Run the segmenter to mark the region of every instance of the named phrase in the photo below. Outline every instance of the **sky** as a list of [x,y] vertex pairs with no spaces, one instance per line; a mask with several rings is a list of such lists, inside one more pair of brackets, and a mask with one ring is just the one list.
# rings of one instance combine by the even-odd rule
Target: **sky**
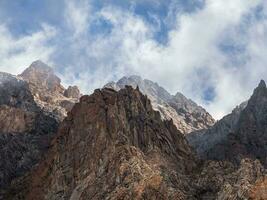
[[15,1],[5,0],[0,0],[0,70],[14,74],[19,74],[34,61],[39,59],[51,65],[61,78],[64,85],[78,85],[84,94],[89,93],[111,81],[116,81],[122,77],[135,74],[157,82],[171,93],[181,92],[205,108],[217,119],[230,112],[237,105],[249,98],[253,90],[262,79],[267,80],[267,0],[261,0],[101,0],[19,0]]

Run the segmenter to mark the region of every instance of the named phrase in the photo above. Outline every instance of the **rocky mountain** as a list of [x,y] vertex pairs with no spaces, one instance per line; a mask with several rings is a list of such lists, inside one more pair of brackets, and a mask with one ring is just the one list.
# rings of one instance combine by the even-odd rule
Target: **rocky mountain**
[[47,115],[45,115],[35,102],[31,92],[27,83],[9,74],[4,73],[0,73],[0,148],[0,187],[1,189],[7,186],[12,179],[23,174],[31,168],[41,157],[44,150],[48,148],[50,139],[55,132],[58,125],[58,121]]
[[236,126],[233,131],[228,134],[226,140],[222,141],[208,151],[207,152],[207,157],[211,159],[225,159],[230,160],[234,162],[239,162],[243,158],[259,159],[263,165],[267,166],[267,90],[265,82],[261,81],[258,87],[255,89],[253,94],[249,100],[246,107],[241,112],[238,120]]
[[34,99],[38,106],[44,110],[48,113],[53,114],[60,122],[66,116],[68,111],[70,111],[74,104],[78,101],[81,96],[80,92],[77,86],[69,86],[67,90],[62,86],[60,78],[56,76],[52,68],[47,65],[39,60],[32,63],[29,68],[28,68],[21,74],[18,77],[26,81],[29,85],[30,90],[34,97]]
[[[52,69],[40,61],[36,61],[18,77],[10,74],[0,72],[0,170],[0,200],[1,194],[5,188],[7,188],[14,179],[23,175],[39,162],[48,148],[52,139],[55,135],[60,121],[67,111],[71,109],[74,103],[78,101],[77,89],[73,88],[75,92],[68,92],[73,89],[65,89],[60,84],[60,79],[54,74]],[[67,98],[63,94],[64,92],[68,93]],[[75,96],[68,96],[74,93]]]
[[220,120],[216,122],[213,126],[209,128],[191,132],[191,133],[186,135],[187,140],[189,141],[190,145],[194,147],[200,157],[205,157],[207,152],[219,143],[226,140],[229,133],[233,132],[235,129],[237,125],[237,123],[240,117],[240,113],[244,110],[247,105],[247,101],[245,101],[238,106],[229,114],[224,117]]
[[[77,103],[61,125],[59,131],[45,160],[26,178],[27,182],[21,185],[29,185],[22,193],[16,192],[11,193],[22,195],[26,199],[125,199],[183,199],[190,196],[189,175],[196,166],[194,155],[183,135],[178,131],[171,121],[162,121],[159,112],[153,110],[149,99],[138,90],[128,86],[118,92],[108,88],[97,90],[90,96],[83,96],[78,104]],[[11,199],[17,199],[13,195]]]
[[198,130],[205,129],[213,125],[215,121],[209,113],[204,109],[191,100],[186,98],[184,95],[178,92],[176,95],[171,95],[163,88],[156,83],[146,79],[144,80],[138,76],[132,76],[128,77],[124,77],[117,82],[112,82],[105,85],[104,87],[111,88],[117,90],[124,88],[127,84],[135,88],[138,86],[141,92],[147,95],[150,100],[151,100],[153,108],[158,111],[159,111],[163,119],[172,119],[174,123],[178,130],[185,134]]
[[127,86],[119,91],[108,89],[96,90],[91,96],[83,96],[62,123],[56,137],[53,141],[50,149],[45,158],[32,172],[13,182],[11,187],[5,195],[5,199],[113,199],[186,199],[190,200],[207,199],[264,199],[266,184],[266,171],[258,160],[242,159],[239,165],[226,161],[211,161],[207,160],[199,162],[192,151],[182,133],[177,130],[172,121],[163,121],[159,112],[153,110],[150,100],[137,89]]
[[[40,61],[36,61],[19,76],[15,76],[0,72],[0,199],[8,200],[63,199],[77,200],[88,199],[153,199],[205,200],[210,199],[224,200],[253,199],[266,199],[267,183],[266,159],[267,145],[266,141],[267,119],[267,90],[264,80],[260,83],[249,100],[234,109],[232,113],[226,116],[210,128],[213,120],[205,110],[179,93],[175,97],[153,82],[134,76],[122,79],[116,83],[111,83],[102,89],[98,89],[90,96],[81,96],[79,103],[80,92],[76,86],[71,86],[65,89],[51,68]],[[200,158],[195,154],[194,147]]]
[[267,153],[267,137],[266,128],[267,120],[266,116],[267,110],[267,89],[264,81],[261,81],[259,85],[255,90],[248,102],[245,102],[235,109],[234,109],[232,113],[228,115],[218,122],[212,127],[210,129],[192,133],[187,136],[189,142],[197,151],[201,157],[220,160],[230,160],[234,162],[239,162],[243,158],[259,159],[266,167]]

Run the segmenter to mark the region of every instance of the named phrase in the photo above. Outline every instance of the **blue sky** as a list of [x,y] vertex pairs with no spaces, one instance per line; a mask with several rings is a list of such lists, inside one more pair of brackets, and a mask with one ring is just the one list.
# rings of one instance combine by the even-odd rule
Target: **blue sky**
[[84,93],[90,93],[96,88],[102,87],[106,82],[118,79],[125,75],[137,74],[157,82],[173,94],[179,91],[205,107],[214,117],[219,118],[228,113],[238,104],[247,99],[259,81],[267,78],[267,3],[263,0],[129,0],[56,0],[19,0],[15,1],[5,0],[0,0],[0,70],[15,74],[19,73],[35,60],[40,59],[51,65],[62,79],[64,84],[77,84]]

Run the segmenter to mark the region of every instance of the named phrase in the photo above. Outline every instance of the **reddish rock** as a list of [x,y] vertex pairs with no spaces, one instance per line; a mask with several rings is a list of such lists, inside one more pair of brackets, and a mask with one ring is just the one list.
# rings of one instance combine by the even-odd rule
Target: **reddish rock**
[[183,135],[178,131],[171,121],[162,121],[159,113],[153,110],[149,100],[138,91],[127,87],[117,92],[110,89],[97,90],[90,96],[83,96],[78,104],[76,104],[68,116],[63,122],[59,130],[57,138],[53,142],[52,147],[46,158],[29,177],[29,187],[24,193],[27,199],[184,199],[190,196],[190,190],[187,176],[195,166],[194,156]]

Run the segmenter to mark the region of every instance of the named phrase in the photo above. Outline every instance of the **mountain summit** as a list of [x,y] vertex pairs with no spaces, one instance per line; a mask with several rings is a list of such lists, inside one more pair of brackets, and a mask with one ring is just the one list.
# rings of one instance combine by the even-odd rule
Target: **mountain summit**
[[79,90],[77,86],[71,86],[66,89],[61,85],[61,81],[59,77],[55,74],[53,69],[51,67],[39,60],[34,62],[18,76],[20,78],[27,82],[28,82],[31,91],[37,104],[47,112],[52,113],[61,121],[66,116],[68,111],[70,111],[72,107],[79,99],[81,95]]
[[172,119],[176,127],[184,134],[186,134],[196,130],[205,129],[213,125],[215,121],[209,113],[204,109],[191,100],[187,98],[179,92],[174,96],[168,93],[164,88],[160,86],[156,83],[146,79],[143,79],[139,76],[133,75],[135,76],[124,77],[118,81],[109,83],[103,86],[107,88],[112,88],[116,90],[123,89],[127,84],[135,88],[138,86],[141,92],[147,95],[151,102],[154,109],[159,111],[163,119]]

